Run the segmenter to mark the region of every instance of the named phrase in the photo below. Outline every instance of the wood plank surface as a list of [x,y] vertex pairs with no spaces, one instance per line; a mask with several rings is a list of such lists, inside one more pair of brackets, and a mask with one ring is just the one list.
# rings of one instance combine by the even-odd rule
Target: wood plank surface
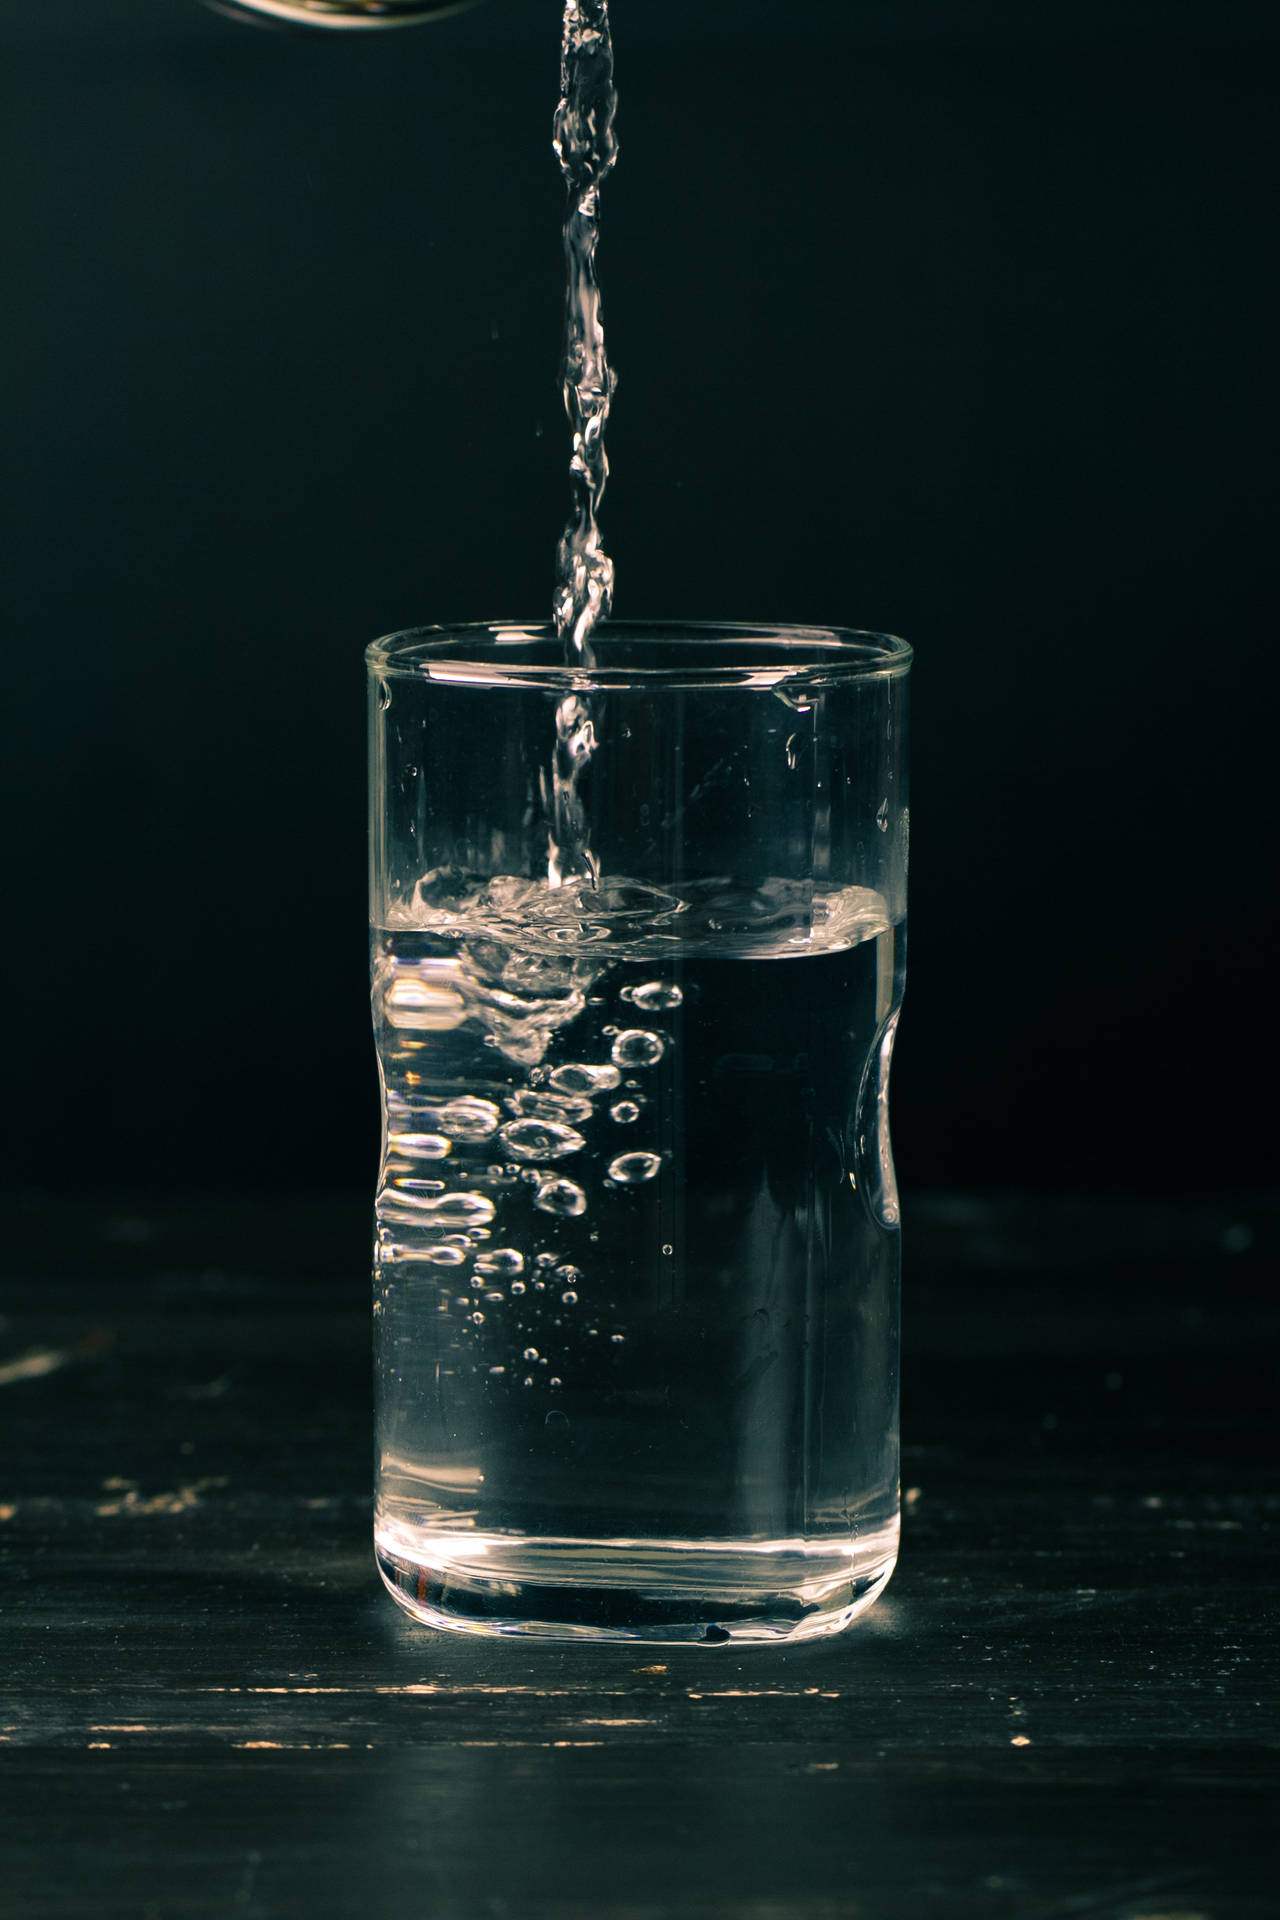
[[1274,1439],[1277,1203],[1255,1197],[1177,1202],[933,1196],[908,1212],[904,1557],[887,1595],[840,1641],[786,1650],[558,1648],[432,1634],[413,1625],[381,1592],[369,1551],[370,1403],[363,1208],[274,1204],[104,1209],[11,1205],[3,1220],[9,1274],[0,1290],[0,1914],[20,1918],[348,1915],[388,1902],[445,1916],[887,1916],[1113,1916],[1115,1920],[1249,1920],[1280,1911],[1267,1820],[1280,1780],[1274,1629],[1280,1499]]

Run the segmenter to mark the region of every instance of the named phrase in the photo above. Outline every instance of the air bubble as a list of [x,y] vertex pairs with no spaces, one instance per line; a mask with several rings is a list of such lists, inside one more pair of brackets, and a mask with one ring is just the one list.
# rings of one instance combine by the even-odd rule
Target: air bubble
[[653,1179],[660,1171],[662,1162],[659,1156],[648,1152],[634,1152],[618,1156],[609,1164],[608,1177],[622,1185],[640,1184]]
[[592,1095],[611,1090],[620,1084],[620,1076],[615,1068],[607,1066],[595,1066],[579,1063],[570,1063],[554,1071],[550,1077],[550,1084],[559,1092],[577,1095]]
[[422,1133],[394,1133],[389,1136],[388,1146],[391,1153],[410,1159],[431,1161],[446,1158],[452,1151],[452,1141],[438,1134]]
[[479,1141],[489,1138],[497,1129],[501,1121],[501,1110],[492,1102],[474,1097],[464,1096],[446,1103],[434,1111],[433,1116],[442,1131],[456,1140]]
[[428,1263],[442,1267],[455,1267],[463,1265],[468,1255],[455,1246],[443,1245],[430,1249],[423,1257]]
[[617,1124],[626,1125],[634,1123],[640,1116],[640,1107],[633,1101],[622,1101],[613,1106],[610,1111],[610,1116]]
[[586,1144],[584,1137],[573,1128],[554,1120],[523,1119],[506,1124],[501,1130],[501,1137],[509,1152],[518,1159],[526,1162],[558,1159],[579,1152]]
[[520,1091],[509,1098],[505,1104],[517,1117],[566,1123],[590,1120],[594,1111],[590,1100],[569,1095],[529,1091]]
[[665,1048],[661,1037],[649,1031],[632,1029],[620,1033],[615,1040],[611,1052],[611,1056],[616,1066],[627,1068],[653,1066],[663,1055]]
[[566,1179],[545,1179],[539,1186],[534,1199],[535,1207],[546,1213],[568,1217],[581,1216],[587,1209],[587,1198],[581,1187]]
[[419,1217],[444,1226],[456,1226],[485,1223],[493,1219],[495,1212],[494,1204],[483,1194],[468,1192],[453,1192],[435,1196],[397,1189],[394,1198],[395,1207],[411,1210],[416,1222]]
[[426,962],[421,973],[403,974],[393,980],[387,990],[384,1001],[385,1015],[390,1026],[400,1031],[450,1031],[461,1025],[467,1017],[466,1003],[462,996],[449,982],[448,973],[456,976],[457,968],[448,963],[448,971],[433,979],[425,971],[432,963]]
[[678,985],[659,982],[652,982],[634,988],[622,996],[644,1012],[672,1009],[681,1005],[684,997],[682,989]]
[[474,1271],[481,1274],[518,1276],[524,1271],[525,1261],[523,1253],[512,1248],[493,1248],[477,1258]]

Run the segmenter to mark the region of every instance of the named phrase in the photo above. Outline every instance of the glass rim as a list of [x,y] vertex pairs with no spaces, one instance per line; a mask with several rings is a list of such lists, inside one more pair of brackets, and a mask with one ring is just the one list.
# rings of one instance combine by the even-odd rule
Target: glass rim
[[[426,680],[437,684],[589,692],[747,688],[778,692],[794,685],[801,691],[906,676],[914,659],[911,645],[897,636],[863,630],[765,623],[611,620],[594,636],[599,655],[593,664],[569,666],[558,656],[562,643],[549,623],[488,622],[417,627],[382,636],[367,647],[364,655],[372,679]],[[611,641],[633,653],[647,648],[667,650],[667,657],[652,664],[609,662]],[[725,652],[724,664],[710,664],[705,656],[710,648]],[[544,648],[552,658],[527,657]],[[684,662],[678,658],[681,648],[690,650]]]

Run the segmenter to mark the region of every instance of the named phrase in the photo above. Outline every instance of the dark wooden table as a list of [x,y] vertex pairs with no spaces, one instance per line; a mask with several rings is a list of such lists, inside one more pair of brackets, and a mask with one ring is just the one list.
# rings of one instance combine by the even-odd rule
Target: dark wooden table
[[410,1624],[380,1592],[369,1548],[370,1405],[363,1209],[349,1205],[126,1208],[13,1203],[3,1216],[8,1274],[0,1294],[0,1913],[8,1920],[423,1913],[435,1920],[741,1915],[753,1920],[992,1915],[1208,1920],[1280,1914],[1280,1878],[1266,1824],[1280,1783],[1275,1692],[1277,1203],[1256,1198],[1165,1203],[931,1197],[908,1210],[904,1556],[888,1595],[842,1641],[791,1651],[560,1649],[435,1636]]

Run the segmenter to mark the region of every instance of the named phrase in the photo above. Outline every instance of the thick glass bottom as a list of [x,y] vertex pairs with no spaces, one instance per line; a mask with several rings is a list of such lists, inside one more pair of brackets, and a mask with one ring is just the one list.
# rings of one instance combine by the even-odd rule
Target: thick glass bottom
[[380,1531],[376,1543],[379,1568],[391,1594],[415,1619],[436,1629],[482,1635],[517,1635],[548,1640],[703,1645],[793,1643],[840,1633],[882,1593],[897,1560],[897,1525],[870,1538],[825,1541],[545,1539],[397,1528]]

